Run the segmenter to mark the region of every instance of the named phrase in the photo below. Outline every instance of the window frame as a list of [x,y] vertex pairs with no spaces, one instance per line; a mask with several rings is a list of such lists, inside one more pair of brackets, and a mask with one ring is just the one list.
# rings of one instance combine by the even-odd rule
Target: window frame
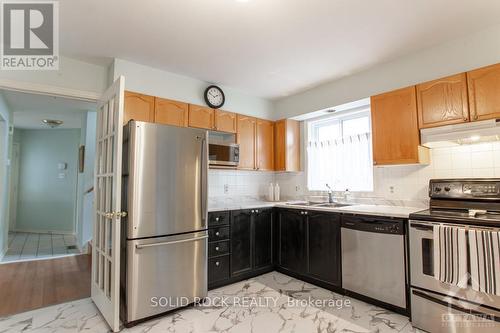
[[[369,133],[372,137],[372,121],[370,104],[354,111],[347,111],[336,114],[329,114],[309,119],[305,121],[304,132],[305,136],[304,140],[305,164],[305,168],[306,188],[308,192],[317,192],[323,193],[327,191],[323,190],[309,189],[309,155],[307,151],[307,147],[311,141],[311,132],[315,123],[318,124],[323,122],[327,123],[330,121],[334,122],[339,120],[341,124],[340,129],[342,135],[344,131],[343,126],[343,121],[348,120],[366,117],[368,118]],[[350,192],[357,193],[373,193],[375,190],[375,180],[373,175],[372,179],[371,190],[349,190]],[[373,143],[371,139],[370,149],[373,157]],[[371,168],[373,174],[374,172],[374,167],[372,163]],[[318,134],[316,129],[315,137],[316,139]],[[341,139],[345,137],[341,136],[336,139]],[[334,188],[334,192],[344,192],[342,191],[336,191]]]

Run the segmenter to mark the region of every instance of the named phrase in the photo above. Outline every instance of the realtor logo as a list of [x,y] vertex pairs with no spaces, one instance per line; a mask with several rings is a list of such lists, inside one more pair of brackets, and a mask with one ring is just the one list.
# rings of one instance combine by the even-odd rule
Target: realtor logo
[[2,20],[1,31],[0,69],[5,70],[57,70],[59,65],[58,24],[58,2],[54,1],[39,1],[35,2],[25,1],[1,1],[1,15]]

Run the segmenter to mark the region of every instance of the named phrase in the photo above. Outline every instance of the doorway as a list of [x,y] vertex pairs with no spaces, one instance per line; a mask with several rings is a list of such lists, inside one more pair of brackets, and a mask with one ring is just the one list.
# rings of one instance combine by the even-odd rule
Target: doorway
[[95,143],[96,103],[82,100],[6,90],[0,90],[0,109],[6,109],[9,120],[0,117],[0,135],[3,139],[0,151],[0,198],[4,204],[0,208],[2,223],[1,238],[5,240],[1,245],[0,260],[0,274],[2,278],[0,292],[0,298],[4,300],[0,306],[0,317],[37,308],[90,296],[90,275],[91,259],[88,253],[88,245],[92,238],[93,171]]

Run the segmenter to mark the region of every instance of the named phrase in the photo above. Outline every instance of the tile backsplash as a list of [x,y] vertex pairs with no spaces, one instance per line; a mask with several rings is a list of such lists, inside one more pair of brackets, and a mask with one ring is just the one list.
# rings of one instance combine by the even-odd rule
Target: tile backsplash
[[[428,199],[428,181],[433,178],[496,177],[500,178],[500,142],[442,148],[431,149],[431,165],[423,165],[374,167],[374,191],[351,193],[350,197],[354,199],[359,198],[398,201],[404,201],[424,205]],[[306,195],[322,194],[320,193],[307,191],[307,184],[305,172],[296,173],[262,172],[227,170],[209,170],[209,194],[211,198],[230,198],[235,201],[237,197],[245,197],[264,198],[270,182],[277,182],[280,186],[282,199],[288,199],[302,198]],[[342,195],[341,191],[336,195]]]
[[236,197],[243,196],[259,198],[257,197],[263,197],[267,194],[269,183],[275,183],[275,172],[264,172],[235,170],[222,170],[209,169],[208,188],[209,198],[222,197]]

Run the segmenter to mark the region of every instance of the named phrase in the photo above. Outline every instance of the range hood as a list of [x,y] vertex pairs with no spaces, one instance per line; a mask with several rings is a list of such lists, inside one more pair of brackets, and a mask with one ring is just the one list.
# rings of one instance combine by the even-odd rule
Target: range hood
[[489,120],[465,123],[461,124],[444,126],[440,127],[424,129],[420,130],[421,136],[421,141],[423,146],[431,148],[447,147],[461,145],[496,141],[500,141],[500,119],[493,119]]

